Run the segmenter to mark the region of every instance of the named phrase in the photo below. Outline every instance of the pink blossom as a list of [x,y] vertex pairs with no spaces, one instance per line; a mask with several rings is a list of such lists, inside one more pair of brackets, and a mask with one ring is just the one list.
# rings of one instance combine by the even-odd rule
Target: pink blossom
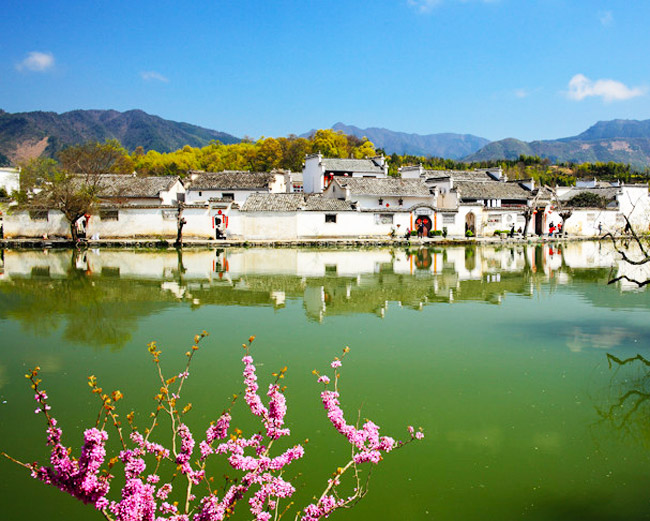
[[332,360],[331,367],[333,368],[337,368],[342,366],[342,362],[340,360],[336,359],[333,362]]

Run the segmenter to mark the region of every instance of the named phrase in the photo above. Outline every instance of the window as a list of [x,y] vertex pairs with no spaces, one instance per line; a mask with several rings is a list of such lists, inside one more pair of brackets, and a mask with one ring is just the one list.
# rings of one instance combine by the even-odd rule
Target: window
[[502,222],[502,218],[501,214],[488,214],[488,220],[487,218],[488,223],[500,223]]
[[325,214],[325,223],[336,223],[337,221],[337,215],[335,214]]
[[120,276],[120,267],[110,267],[104,266],[101,270],[101,275],[102,277],[113,278],[119,278]]
[[403,199],[399,198],[401,199],[398,199],[398,204],[399,206],[403,206]]
[[235,197],[234,198],[234,193],[222,193],[222,197],[225,201],[226,200],[234,201]]
[[304,192],[304,188],[302,184],[298,183],[293,183],[293,192],[296,193],[300,193]]
[[102,221],[118,221],[119,219],[119,211],[117,210],[100,210],[99,216]]
[[47,278],[51,277],[50,276],[50,267],[48,266],[34,266],[31,270],[31,276],[34,278],[42,277]]
[[202,195],[202,191],[199,191],[198,194],[199,197],[203,196]]
[[443,224],[455,224],[455,218],[456,218],[455,214],[443,214]]
[[383,206],[383,199],[381,198],[380,197],[378,201],[379,205],[379,206]]
[[178,211],[174,210],[162,210],[162,216],[163,220],[176,220]]
[[375,214],[375,223],[380,225],[383,224],[393,224],[393,214]]
[[48,221],[48,211],[46,210],[35,210],[29,212],[30,219],[34,221]]

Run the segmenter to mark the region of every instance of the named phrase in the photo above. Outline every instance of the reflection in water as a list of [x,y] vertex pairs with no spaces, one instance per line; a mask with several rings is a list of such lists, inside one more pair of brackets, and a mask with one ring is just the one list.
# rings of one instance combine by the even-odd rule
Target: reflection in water
[[[499,304],[508,293],[527,296],[578,281],[607,282],[612,266],[620,273],[627,268],[617,260],[615,252],[604,243],[584,242],[572,244],[494,247],[469,247],[351,250],[272,249],[227,249],[156,252],[95,250],[65,252],[51,251],[3,252],[0,274],[0,316],[16,319],[28,330],[48,335],[64,324],[64,337],[73,342],[118,347],[126,343],[139,319],[165,307],[185,301],[195,308],[203,305],[270,306],[281,309],[290,300],[302,300],[306,316],[319,322],[327,316],[355,313],[371,313],[383,318],[392,304],[417,309],[430,304],[475,301]],[[576,330],[572,349],[579,350],[589,339]],[[641,291],[639,305],[647,306],[646,293]],[[586,294],[585,298],[597,300],[599,295]],[[621,290],[632,289],[619,284]]]
[[[650,518],[645,490],[650,468],[650,452],[616,434],[622,419],[631,431],[647,432],[646,369],[631,379],[632,362],[619,368],[614,385],[603,354],[609,352],[623,360],[650,344],[648,291],[608,284],[611,269],[624,270],[606,244],[578,244],[531,246],[372,249],[354,250],[238,249],[169,251],[5,252],[0,278],[0,329],[4,341],[0,369],[1,449],[28,455],[43,443],[42,430],[27,427],[36,422],[22,376],[26,368],[38,364],[48,373],[48,391],[59,398],[61,422],[81,428],[83,418],[96,418],[96,407],[81,390],[89,373],[106,383],[117,382],[133,408],[148,410],[152,400],[144,381],[156,381],[144,345],[159,339],[172,360],[184,357],[187,330],[207,328],[213,333],[192,376],[195,407],[188,419],[203,430],[220,397],[240,388],[241,335],[259,335],[260,379],[271,379],[270,371],[287,364],[290,368],[291,427],[299,438],[310,437],[313,457],[303,468],[330,468],[333,445],[324,415],[317,409],[319,388],[310,373],[350,344],[353,356],[342,379],[350,414],[381,415],[381,424],[399,426],[410,420],[422,425],[433,442],[400,454],[398,474],[388,469],[373,476],[373,499],[342,519],[484,520],[635,519]],[[88,512],[77,514],[70,502],[57,504],[57,491],[34,506],[32,499],[49,492],[31,487],[21,469],[3,468],[6,485],[0,492],[7,519],[21,519],[18,508],[29,503],[36,518],[84,520]],[[114,350],[81,348],[77,345],[108,346]],[[605,414],[598,416],[591,403],[597,403]],[[599,436],[590,436],[598,419]],[[38,339],[24,329],[42,333]]]
[[607,358],[610,369],[615,369],[616,373],[609,390],[610,394],[603,405],[595,407],[597,412],[603,423],[622,436],[636,441],[646,448],[650,448],[650,361],[640,354],[623,360],[608,352]]

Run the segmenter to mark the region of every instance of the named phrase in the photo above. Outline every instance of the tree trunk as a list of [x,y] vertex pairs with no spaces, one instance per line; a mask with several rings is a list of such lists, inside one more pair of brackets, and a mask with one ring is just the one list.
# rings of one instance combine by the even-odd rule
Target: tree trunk
[[177,217],[177,235],[176,240],[174,244],[176,248],[182,248],[183,244],[182,230],[187,221],[182,217],[183,211],[183,206],[179,205]]
[[78,238],[76,226],[76,221],[74,221],[70,223],[70,229],[72,241],[75,243],[77,242]]
[[523,237],[526,238],[528,234],[528,230],[529,224],[531,220],[532,215],[531,214],[532,212],[525,211],[524,214],[525,224],[523,230]]

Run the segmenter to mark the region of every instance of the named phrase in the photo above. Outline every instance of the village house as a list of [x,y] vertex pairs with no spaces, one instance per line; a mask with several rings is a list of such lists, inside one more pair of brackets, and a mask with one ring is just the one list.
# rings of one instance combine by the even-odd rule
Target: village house
[[190,180],[187,187],[185,200],[187,204],[205,203],[211,200],[225,200],[234,201],[241,206],[252,193],[287,193],[286,176],[283,172],[275,171],[269,173],[241,171],[227,171],[212,173],[192,171],[190,175]]
[[[82,217],[77,223],[77,230],[83,236],[125,237],[134,236],[155,236],[175,233],[178,201],[183,199],[185,189],[179,177],[175,176],[143,177],[132,175],[120,175],[106,174],[98,182],[98,204],[96,214]],[[70,235],[70,225],[59,210],[36,206],[31,209],[9,211],[4,220],[4,232],[6,237],[65,237]]]
[[388,177],[388,164],[383,156],[379,156],[374,158],[358,159],[350,159],[324,158],[320,152],[306,156],[303,171],[304,193],[322,193],[336,177],[361,177],[384,178]]
[[[536,187],[533,179],[509,181],[499,168],[462,171],[427,170],[420,166],[400,168],[400,177],[389,177],[384,157],[369,159],[325,159],[320,153],[307,156],[302,174],[280,171],[265,173],[230,171],[212,173],[194,172],[184,184],[178,177],[142,177],[127,175],[102,175],[98,203],[94,212],[78,221],[78,231],[89,238],[176,237],[179,224],[183,223],[183,235],[187,238],[214,239],[265,239],[342,238],[402,236],[419,229],[428,234],[456,237],[469,235],[485,237],[511,230],[544,236],[561,221],[566,234],[580,236],[601,235],[609,231],[619,233],[625,231],[626,215],[635,231],[647,231],[650,220],[650,198],[647,185],[610,185],[583,183],[575,187]],[[6,237],[66,237],[70,235],[69,225],[59,210],[35,207],[11,212],[5,215],[3,226]],[[573,198],[585,191],[599,196],[597,208],[572,205]]]
[[523,211],[530,204],[532,185],[519,182],[509,182],[500,168],[469,170],[428,170],[420,166],[401,168],[399,172],[403,178],[412,179],[421,178],[427,186],[437,194],[437,207],[441,209],[455,209],[459,214],[464,226],[464,234],[470,231],[472,235],[492,235],[496,232],[511,229],[514,224],[516,230],[525,226]]

